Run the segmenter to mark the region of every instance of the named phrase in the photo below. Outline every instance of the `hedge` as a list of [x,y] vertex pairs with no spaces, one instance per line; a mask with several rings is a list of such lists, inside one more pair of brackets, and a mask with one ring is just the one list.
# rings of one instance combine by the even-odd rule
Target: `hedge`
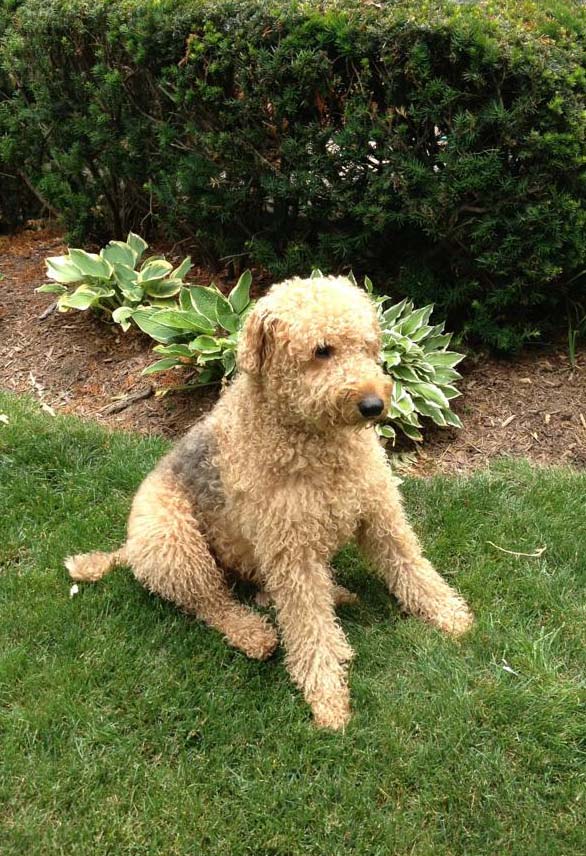
[[435,302],[453,325],[473,340],[511,351],[564,315],[566,301],[581,297],[584,279],[575,276],[586,266],[586,13],[578,0],[463,3],[404,2],[368,4],[353,0],[320,4],[287,0],[122,0],[1,0],[3,30],[0,51],[0,172],[25,178],[45,204],[60,213],[75,244],[124,236],[129,229],[187,239],[210,261],[233,259],[262,264],[279,277],[312,269],[368,271],[398,296],[406,293],[418,303]]
[[[0,231],[11,230],[22,223],[28,218],[41,214],[41,206],[39,200],[35,197],[26,183],[22,173],[10,167],[2,156],[2,148],[0,148]],[[8,75],[4,70],[0,59],[0,146],[5,132],[2,122],[4,102],[11,95],[13,87]],[[18,1],[0,0],[0,41],[12,21],[12,14],[17,7]]]

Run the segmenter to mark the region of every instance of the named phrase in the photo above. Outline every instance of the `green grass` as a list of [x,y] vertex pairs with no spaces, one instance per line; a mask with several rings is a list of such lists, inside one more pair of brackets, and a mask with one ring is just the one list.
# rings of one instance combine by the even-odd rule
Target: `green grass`
[[[479,618],[475,630],[458,644],[415,619],[402,619],[380,583],[366,575],[352,549],[337,560],[341,579],[362,597],[360,606],[344,608],[340,618],[358,655],[350,674],[355,715],[344,736],[315,730],[307,708],[286,676],[281,655],[259,665],[227,647],[218,635],[145,592],[123,568],[71,598],[62,560],[68,552],[116,546],[122,539],[132,492],[166,447],[160,440],[106,433],[92,425],[39,414],[38,404],[0,395],[0,411],[10,418],[0,429],[0,850],[1,854],[195,854],[271,856],[362,854],[366,856],[481,854],[580,856],[585,852],[586,701],[586,475],[563,470],[541,470],[507,462],[467,479],[408,480],[404,486],[407,507],[432,559],[470,600]],[[542,558],[517,558],[492,548],[487,542],[526,552],[547,544]],[[517,674],[503,670],[504,659]]]

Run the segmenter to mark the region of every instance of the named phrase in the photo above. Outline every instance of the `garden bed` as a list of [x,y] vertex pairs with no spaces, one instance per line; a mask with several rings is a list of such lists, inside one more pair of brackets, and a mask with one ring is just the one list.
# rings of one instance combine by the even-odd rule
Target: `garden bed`
[[[143,369],[154,360],[149,340],[133,329],[123,336],[119,327],[110,326],[83,312],[44,314],[54,301],[51,295],[35,294],[33,289],[44,281],[44,257],[63,253],[65,248],[59,232],[43,229],[0,238],[0,272],[5,278],[0,285],[0,389],[34,393],[46,410],[76,413],[107,425],[173,437],[182,433],[196,418],[210,408],[218,392],[213,389],[159,396],[154,391],[180,382],[176,373],[157,375],[154,381],[141,375]],[[479,466],[500,455],[524,456],[540,464],[563,463],[583,468],[586,464],[586,352],[578,352],[576,368],[572,369],[564,343],[550,346],[535,346],[513,361],[477,356],[463,363],[462,397],[453,406],[465,425],[461,430],[427,428],[426,439],[415,469],[422,473],[462,471]],[[226,277],[198,267],[189,275],[193,282],[232,285]],[[161,247],[170,258],[182,259],[184,247]]]

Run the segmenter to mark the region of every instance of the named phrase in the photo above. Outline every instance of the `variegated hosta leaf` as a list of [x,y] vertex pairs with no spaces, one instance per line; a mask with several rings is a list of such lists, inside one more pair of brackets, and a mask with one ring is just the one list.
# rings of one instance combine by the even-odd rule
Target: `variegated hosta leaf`
[[83,279],[83,274],[68,256],[59,256],[55,257],[50,257],[45,260],[47,271],[47,276],[51,279],[62,284],[68,284],[78,282]]
[[245,310],[250,301],[250,289],[252,281],[252,275],[249,269],[242,274],[237,283],[230,293],[228,297],[229,302],[234,312],[238,315]]
[[71,260],[84,277],[90,277],[108,281],[113,272],[112,267],[108,261],[96,254],[86,252],[80,249],[69,249],[69,256]]
[[168,357],[157,361],[143,370],[142,374],[146,375],[167,370],[174,367],[182,365],[181,360],[173,357]]
[[93,288],[88,285],[82,284],[72,293],[67,292],[59,297],[58,302],[58,310],[63,311],[70,309],[86,310],[93,306],[100,307],[100,300],[113,296],[114,290],[104,290]]
[[107,261],[114,268],[118,265],[126,266],[132,270],[137,262],[138,254],[129,244],[119,241],[110,241],[108,245],[101,250],[100,256]]
[[116,308],[112,314],[112,320],[120,324],[125,333],[130,328],[130,320],[134,310],[128,306],[123,306]]
[[137,262],[140,259],[144,252],[148,247],[147,243],[144,239],[137,235],[131,232],[129,232],[126,242],[136,254],[137,258]]

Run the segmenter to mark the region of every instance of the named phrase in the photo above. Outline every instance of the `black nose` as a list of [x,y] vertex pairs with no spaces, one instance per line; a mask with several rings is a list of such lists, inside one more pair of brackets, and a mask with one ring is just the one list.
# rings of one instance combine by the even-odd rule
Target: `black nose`
[[367,395],[359,402],[358,407],[363,417],[368,418],[373,418],[381,415],[384,407],[384,403],[382,399],[375,395]]

